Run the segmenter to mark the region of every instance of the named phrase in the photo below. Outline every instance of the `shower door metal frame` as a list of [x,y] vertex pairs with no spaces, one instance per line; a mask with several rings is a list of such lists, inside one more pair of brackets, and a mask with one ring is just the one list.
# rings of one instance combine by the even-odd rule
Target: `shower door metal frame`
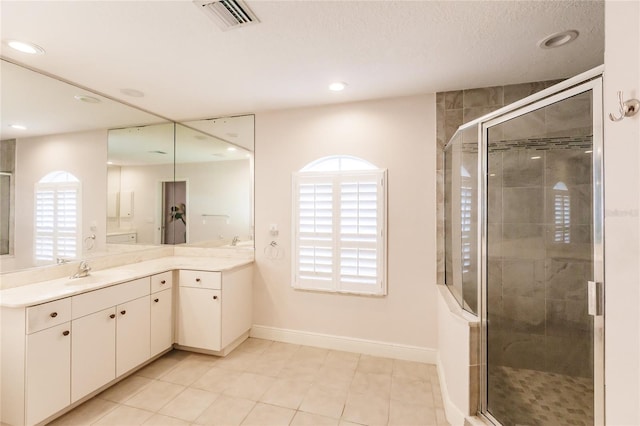
[[[480,215],[479,238],[480,243],[479,258],[479,289],[481,336],[480,401],[479,414],[492,423],[497,425],[501,423],[488,412],[487,349],[487,244],[487,164],[488,128],[588,91],[592,91],[593,149],[592,155],[593,191],[593,280],[604,284],[604,237],[603,220],[604,216],[603,181],[603,143],[602,66],[587,72],[558,84],[506,107],[480,118],[469,124],[478,125],[479,154],[478,171],[480,182],[480,193],[478,209]],[[594,390],[594,425],[605,425],[604,349],[604,311],[601,315],[593,316]],[[585,293],[588,285],[585,281]]]

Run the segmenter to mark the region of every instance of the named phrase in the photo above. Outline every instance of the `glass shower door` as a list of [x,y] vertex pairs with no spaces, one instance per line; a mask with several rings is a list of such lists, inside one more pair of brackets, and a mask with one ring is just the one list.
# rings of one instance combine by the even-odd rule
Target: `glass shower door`
[[[486,194],[484,316],[484,383],[486,391],[482,411],[491,419],[505,425],[592,425],[602,417],[602,312],[589,312],[588,281],[602,281],[601,200],[601,129],[599,108],[594,102],[601,90],[599,79],[569,90],[488,122],[483,128],[485,139]],[[591,293],[593,303],[597,294]]]

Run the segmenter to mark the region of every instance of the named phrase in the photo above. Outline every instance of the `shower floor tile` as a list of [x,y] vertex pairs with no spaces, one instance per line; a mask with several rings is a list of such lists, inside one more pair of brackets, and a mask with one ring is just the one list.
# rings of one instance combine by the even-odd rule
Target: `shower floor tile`
[[540,371],[499,366],[491,368],[489,372],[489,412],[505,426],[538,426],[593,425],[593,384],[591,378],[576,377]]

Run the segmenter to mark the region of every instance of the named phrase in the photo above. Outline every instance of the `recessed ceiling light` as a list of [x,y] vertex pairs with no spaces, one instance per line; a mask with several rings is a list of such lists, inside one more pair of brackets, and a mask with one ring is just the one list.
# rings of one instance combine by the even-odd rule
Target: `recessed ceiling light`
[[538,47],[544,49],[550,49],[560,47],[565,45],[571,42],[577,38],[579,34],[579,32],[575,30],[569,30],[561,32],[555,33],[548,36],[538,42]]
[[19,124],[12,124],[8,127],[10,127],[17,130],[26,130],[27,128],[26,126]]
[[138,90],[129,88],[123,88],[125,89],[121,89],[120,92],[125,95],[133,97],[144,97],[145,95],[144,93]]
[[91,96],[85,95],[75,95],[74,98],[75,99],[82,102],[91,103],[95,104],[101,102],[100,99]]
[[541,156],[532,156],[531,158],[532,160],[541,159]]
[[231,151],[232,152],[237,150],[237,148],[233,147],[229,147],[228,146],[227,151]]
[[345,89],[347,85],[346,83],[342,82],[334,82],[329,85],[329,90],[334,91],[341,91]]
[[41,55],[45,53],[45,50],[41,47],[33,43],[16,40],[7,40],[6,43],[9,47],[20,52],[30,54],[37,55]]
[[584,152],[588,154],[593,152],[591,151],[593,150],[588,150]]

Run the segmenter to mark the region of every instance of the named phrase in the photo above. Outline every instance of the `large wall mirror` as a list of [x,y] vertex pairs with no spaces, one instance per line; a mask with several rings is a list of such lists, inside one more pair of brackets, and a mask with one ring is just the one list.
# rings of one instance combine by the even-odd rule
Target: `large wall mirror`
[[107,144],[108,128],[154,125],[166,121],[158,116],[136,109],[84,89],[36,72],[3,59],[0,64],[1,94],[0,162],[2,175],[0,221],[1,269],[3,273],[36,266],[48,265],[60,261],[78,259],[106,251],[106,215]]
[[2,59],[1,63],[0,196],[0,271],[4,273],[32,267],[166,244],[191,244],[201,246],[253,245],[253,116],[203,120],[178,124]]
[[[178,244],[206,247],[233,246],[253,246],[253,203],[252,152],[213,134],[222,131],[225,136],[253,143],[253,116],[240,116],[181,123],[171,123],[109,130],[107,209],[107,242],[114,244],[135,244],[139,245]],[[205,132],[195,128],[201,121],[208,123],[225,123]]]

